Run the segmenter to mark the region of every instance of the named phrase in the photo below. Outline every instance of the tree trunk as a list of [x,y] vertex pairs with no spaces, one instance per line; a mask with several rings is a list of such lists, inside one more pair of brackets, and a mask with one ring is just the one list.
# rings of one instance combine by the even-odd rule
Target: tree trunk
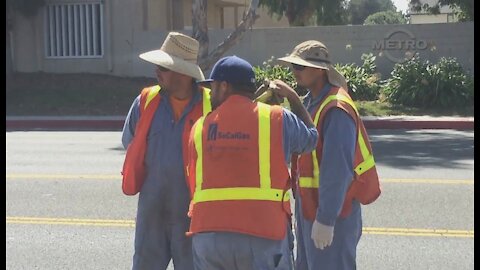
[[[259,16],[255,14],[257,8],[260,0],[252,0],[249,7],[248,11],[240,23],[230,35],[221,43],[209,54],[208,53],[208,35],[206,30],[204,31],[205,37],[196,34],[198,27],[199,26],[195,27],[195,18],[205,17],[205,22],[204,26],[207,30],[206,22],[206,12],[202,15],[194,15],[193,27],[194,31],[193,30],[194,37],[199,41],[200,45],[200,52],[204,54],[199,55],[199,65],[202,70],[206,70],[210,68],[218,59],[220,59],[225,52],[239,42],[245,31],[253,25],[255,21]],[[202,2],[202,0],[196,0],[193,8],[195,11],[197,2]],[[206,2],[205,4],[205,11],[206,9]],[[207,47],[201,47],[206,45]],[[207,42],[205,43],[204,38]]]
[[192,21],[193,29],[192,37],[196,39],[199,43],[199,53],[198,57],[199,61],[207,57],[208,56],[209,46],[208,30],[207,17],[207,0],[194,0],[192,10]]

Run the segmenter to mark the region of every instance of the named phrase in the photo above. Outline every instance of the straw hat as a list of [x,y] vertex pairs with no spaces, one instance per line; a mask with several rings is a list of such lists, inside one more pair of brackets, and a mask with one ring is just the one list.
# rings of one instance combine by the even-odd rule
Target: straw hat
[[198,80],[205,80],[204,75],[200,67],[198,66],[197,61],[199,46],[198,41],[186,35],[176,32],[170,32],[159,50],[155,50],[143,53],[139,55],[140,58],[153,64],[158,65],[179,73],[190,76]]
[[280,61],[311,67],[323,69],[327,70],[327,76],[328,80],[331,84],[336,86],[341,87],[348,91],[347,87],[347,83],[345,77],[338,72],[331,63],[328,51],[326,46],[322,43],[318,41],[314,40],[310,40],[301,43],[295,47],[290,55],[277,59]]

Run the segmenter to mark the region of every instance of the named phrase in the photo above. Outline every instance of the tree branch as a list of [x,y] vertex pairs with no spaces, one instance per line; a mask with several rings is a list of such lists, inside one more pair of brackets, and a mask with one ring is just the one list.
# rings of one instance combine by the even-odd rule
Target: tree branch
[[196,0],[193,2],[192,15],[192,37],[199,42],[199,51],[198,60],[203,59],[208,56],[209,46],[208,27],[207,20],[207,0]]
[[203,71],[204,70],[209,69],[228,49],[232,47],[239,42],[245,31],[253,25],[255,21],[259,16],[255,14],[257,8],[260,0],[252,0],[249,7],[249,10],[240,23],[230,35],[221,43],[206,57],[199,57],[199,65]]

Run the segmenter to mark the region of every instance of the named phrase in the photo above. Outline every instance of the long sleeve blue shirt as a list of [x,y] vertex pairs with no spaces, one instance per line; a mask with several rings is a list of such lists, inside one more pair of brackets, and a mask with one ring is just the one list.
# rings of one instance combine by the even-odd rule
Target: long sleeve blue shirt
[[318,133],[315,127],[309,128],[305,125],[305,123],[289,110],[283,109],[283,145],[286,163],[290,163],[290,160],[292,153],[301,153],[310,152],[314,150],[316,146],[318,138]]
[[[355,122],[350,115],[340,108],[332,108],[327,113],[324,119],[323,126],[319,129],[321,132],[319,139],[323,141],[323,147],[322,158],[319,162],[319,168],[320,172],[319,179],[319,205],[316,215],[316,220],[325,225],[334,226],[335,222],[341,211],[347,190],[353,178],[353,163],[355,150],[356,134]],[[317,97],[313,98],[310,91],[304,99],[304,104],[312,116],[322,100],[330,90],[331,86],[328,82]]]

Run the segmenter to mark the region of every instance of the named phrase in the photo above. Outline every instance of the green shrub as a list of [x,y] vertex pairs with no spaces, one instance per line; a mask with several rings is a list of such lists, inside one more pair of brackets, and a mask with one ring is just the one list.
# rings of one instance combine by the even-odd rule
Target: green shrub
[[285,82],[289,85],[301,96],[305,95],[307,92],[307,90],[301,87],[298,87],[294,76],[289,67],[276,64],[272,64],[274,57],[272,56],[268,61],[264,62],[262,66],[254,66],[254,70],[256,78],[257,86],[258,87],[263,83],[265,79],[271,80],[275,79],[279,79]]
[[380,92],[380,73],[375,73],[376,67],[375,61],[376,57],[370,53],[368,54],[362,54],[361,58],[363,62],[362,66],[358,66],[355,64],[347,64],[343,65],[339,64],[336,64],[335,67],[346,79],[350,95],[355,100],[377,100]]
[[404,63],[400,63],[395,65],[390,77],[386,82],[384,92],[387,100],[394,104],[398,104],[422,108],[433,108],[437,109],[456,108],[473,104],[473,78],[466,74],[461,65],[457,62],[455,58],[448,58],[442,57],[437,64],[432,64],[428,61],[420,61],[417,54],[414,57]]
[[391,11],[393,10],[388,10],[386,11],[382,11],[374,13],[368,16],[365,20],[363,24],[366,25],[390,24],[405,24],[408,22],[407,21],[401,12]]

